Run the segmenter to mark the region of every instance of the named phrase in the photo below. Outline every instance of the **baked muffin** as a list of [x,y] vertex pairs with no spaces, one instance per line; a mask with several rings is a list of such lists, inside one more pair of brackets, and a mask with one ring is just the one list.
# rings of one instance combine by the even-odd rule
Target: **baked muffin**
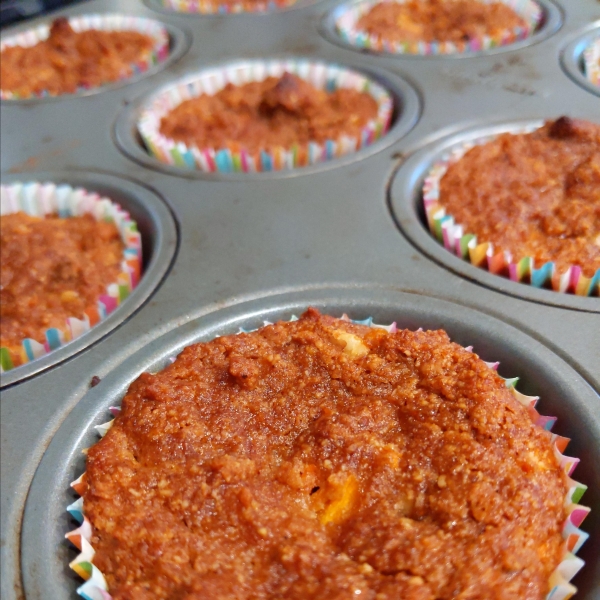
[[229,83],[214,95],[204,94],[182,102],[161,119],[160,133],[169,139],[199,148],[242,148],[252,153],[262,150],[269,152],[278,147],[290,148],[294,145],[305,145],[311,142],[323,143],[327,140],[336,140],[343,136],[359,136],[368,123],[376,119],[378,112],[377,102],[369,93],[351,89],[339,88],[331,92],[316,88],[307,81],[287,71],[280,77],[268,77],[260,81],[253,81],[239,86]]
[[457,161],[449,165],[439,184],[439,205],[481,243],[492,242],[495,252],[508,252],[516,262],[525,257],[532,257],[537,268],[548,262],[554,263],[558,272],[562,273],[573,265],[579,266],[586,277],[591,278],[600,268],[600,125],[562,117],[530,133],[504,134],[485,144],[476,145]]
[[389,42],[451,42],[457,44],[467,43],[471,40],[485,37],[498,38],[503,36],[505,32],[517,29],[525,29],[527,24],[523,17],[505,3],[499,1],[488,3],[477,0],[408,0],[404,2],[384,1],[376,4],[358,20],[357,29]]
[[129,388],[120,412],[105,437],[88,451],[87,471],[78,486],[91,527],[95,566],[104,573],[113,599],[268,599],[365,598],[369,599],[448,600],[467,595],[472,598],[542,600],[549,590],[549,577],[563,557],[562,524],[566,516],[567,481],[554,454],[550,434],[534,424],[528,412],[493,369],[474,354],[450,341],[445,331],[399,331],[371,328],[324,316],[311,308],[300,320],[267,326],[254,332],[222,337],[186,348],[169,367],[156,374],[143,373]]
[[45,334],[49,328],[64,330],[68,318],[84,319],[86,310],[95,306],[100,296],[106,293],[107,286],[118,281],[123,259],[124,244],[114,223],[95,220],[91,215],[76,216],[65,218],[51,215],[43,218],[28,215],[23,212],[3,215],[0,221],[1,243],[0,261],[1,273],[0,306],[0,346],[9,350],[14,364],[19,364],[23,339],[32,339],[41,344],[46,341]]
[[17,45],[5,47],[1,53],[0,72],[2,92],[22,98],[47,94],[52,96],[73,93],[81,89],[97,87],[132,75],[136,66],[150,56],[155,49],[156,41],[152,36],[136,31],[86,29],[78,33],[74,31],[66,17],[59,17],[52,22],[48,38],[28,47]]

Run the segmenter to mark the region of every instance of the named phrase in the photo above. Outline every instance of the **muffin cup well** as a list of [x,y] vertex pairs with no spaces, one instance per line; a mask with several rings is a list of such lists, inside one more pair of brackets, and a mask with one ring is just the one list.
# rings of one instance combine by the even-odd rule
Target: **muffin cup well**
[[594,85],[600,87],[600,35],[586,48],[583,54],[584,72],[587,79]]
[[262,0],[259,2],[254,2],[246,0],[239,0],[228,5],[221,3],[217,0],[159,0],[159,4],[166,9],[182,13],[203,14],[233,14],[247,12],[268,12],[292,6],[298,0]]
[[[69,23],[73,30],[78,33],[89,30],[112,31],[135,31],[150,36],[154,41],[152,50],[140,60],[130,65],[131,72],[123,73],[119,80],[123,80],[146,71],[152,66],[165,60],[169,53],[169,36],[165,28],[158,22],[151,19],[126,15],[118,14],[93,14],[70,17]],[[10,47],[20,46],[26,48],[48,39],[50,27],[47,23],[35,28],[3,39],[0,43],[0,52]],[[10,91],[0,89],[0,98],[4,100],[19,100],[28,98],[52,96],[46,91],[34,95],[22,96]],[[92,87],[81,87],[74,94],[81,93],[99,86]],[[103,85],[114,83],[116,81],[106,81]]]
[[[365,0],[360,2],[346,4],[335,20],[334,27],[336,33],[346,43],[356,47],[373,51],[397,54],[428,55],[446,55],[479,52],[510,44],[527,37],[533,33],[542,21],[543,12],[539,4],[533,0],[500,0],[521,16],[526,22],[525,27],[520,27],[504,30],[500,35],[492,36],[477,36],[461,43],[438,41],[428,42],[422,41],[416,42],[412,41],[402,42],[388,40],[359,29],[357,25],[360,19],[370,11],[374,6],[382,2],[397,2],[401,4],[407,0]],[[487,4],[497,0],[478,0]]]
[[[393,110],[393,100],[387,90],[362,74],[336,65],[304,60],[285,60],[281,61],[245,61],[224,67],[205,70],[163,90],[153,97],[142,110],[136,125],[149,153],[163,163],[206,172],[261,172],[290,169],[320,163],[355,151],[372,143],[383,135],[389,128]],[[160,132],[161,119],[182,102],[204,94],[213,95],[230,83],[237,86],[256,81],[261,81],[270,76],[279,77],[287,72],[294,74],[321,90],[333,91],[341,87],[369,93],[377,102],[378,110],[376,118],[369,122],[358,137],[341,135],[337,140],[332,139],[321,143],[296,144],[291,147],[274,147],[270,151],[262,150],[251,152],[239,147],[213,148],[201,148],[184,144],[165,137]]]
[[[567,515],[562,527],[562,536],[564,541],[563,558],[552,574],[549,583],[550,590],[545,600],[567,600],[578,590],[569,582],[586,563],[575,555],[590,535],[578,528],[590,512],[590,508],[577,504],[588,487],[569,478],[579,462],[578,458],[569,457],[563,454],[570,440],[551,433],[551,441],[555,456],[567,479],[568,489],[565,499],[565,504]],[[94,551],[90,543],[92,536],[92,525],[86,518],[82,495],[85,490],[84,473],[70,485],[80,497],[66,509],[79,524],[75,530],[68,532],[65,536],[81,553],[69,564],[70,568],[86,581],[76,592],[86,600],[111,600],[106,581],[102,573],[93,563]],[[536,410],[535,406],[539,398],[521,394],[515,389],[519,378],[505,379],[506,386],[519,403],[526,407],[533,422],[543,429],[550,432],[556,421],[554,417],[541,416]],[[397,332],[396,322],[388,326],[375,324],[371,317],[364,320],[351,320],[345,313],[341,319],[355,324],[384,329],[390,333]],[[104,437],[114,423],[114,419],[95,427],[100,437]],[[115,418],[120,412],[120,407],[110,407],[110,411]],[[486,363],[492,370],[497,370],[500,363]],[[472,353],[472,346],[464,349]],[[291,321],[298,320],[293,315]],[[239,333],[247,331],[241,328]],[[265,321],[265,326],[272,323]]]
[[[588,296],[600,295],[600,268],[589,278],[584,276],[580,267],[573,265],[560,274],[553,262],[548,262],[537,268],[532,257],[513,257],[509,251],[495,252],[492,242],[478,240],[476,235],[466,232],[463,226],[456,223],[453,216],[449,215],[439,201],[441,180],[450,165],[457,162],[472,148],[492,141],[498,136],[494,135],[479,138],[460,145],[445,155],[432,166],[423,184],[423,204],[430,232],[447,250],[477,267],[485,269],[494,274],[507,277],[511,280],[540,288],[548,287],[557,292]],[[538,128],[537,126],[512,129],[510,133],[530,133]]]
[[85,310],[83,318],[69,317],[62,328],[51,328],[45,331],[43,344],[31,339],[24,339],[18,348],[0,347],[0,371],[4,372],[42,356],[80,336],[112,312],[131,292],[136,286],[141,276],[142,262],[141,237],[136,224],[120,206],[96,193],[64,185],[49,183],[28,182],[0,186],[0,214],[4,216],[21,211],[33,216],[41,217],[52,214],[65,218],[90,214],[95,220],[113,222],[119,231],[124,247],[120,273],[116,281],[107,286],[105,293],[100,296],[95,305],[89,307]]

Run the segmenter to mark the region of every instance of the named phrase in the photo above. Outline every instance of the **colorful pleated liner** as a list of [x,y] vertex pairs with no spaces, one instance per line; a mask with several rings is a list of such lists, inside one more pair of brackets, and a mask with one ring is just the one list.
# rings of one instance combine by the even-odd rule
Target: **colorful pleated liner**
[[[164,61],[169,56],[169,36],[165,28],[157,21],[150,19],[120,14],[88,14],[69,18],[69,23],[73,30],[78,33],[89,30],[112,31],[135,31],[149,36],[155,41],[152,50],[138,61],[130,65],[130,71],[123,73],[119,80],[126,79],[146,71],[151,67]],[[50,28],[48,24],[44,24],[35,28],[3,39],[0,43],[0,52],[7,48],[16,46],[31,47],[48,38]],[[32,97],[49,97],[49,93],[45,91],[34,96],[21,96],[10,91],[0,90],[0,98],[4,100],[17,100]],[[89,87],[82,87],[75,93],[81,93],[93,88]],[[112,81],[105,84],[115,83]]]
[[[575,481],[570,477],[579,462],[579,458],[570,457],[563,454],[570,440],[555,434],[551,434],[551,442],[555,456],[565,475],[568,486],[565,502],[567,516],[562,527],[562,535],[564,542],[564,556],[550,578],[550,589],[545,600],[569,600],[578,590],[569,582],[586,563],[575,555],[590,535],[579,528],[591,509],[577,504],[588,487]],[[69,532],[64,536],[81,552],[68,566],[86,581],[77,589],[77,593],[86,600],[112,600],[104,576],[93,563],[94,551],[91,545],[92,527],[85,514],[82,495],[85,490],[84,473],[70,485],[80,497],[66,509],[80,525],[74,530]],[[556,421],[555,417],[542,416],[534,409],[539,397],[526,396],[515,390],[519,377],[505,380],[506,386],[512,393],[519,403],[526,407],[533,422],[549,433]],[[375,324],[371,317],[364,320],[352,320],[345,314],[340,318],[355,324],[384,329],[390,333],[394,333],[398,330],[395,322],[388,326]],[[104,437],[113,425],[114,419],[95,427],[100,437]],[[121,408],[111,406],[110,411],[114,417],[118,417]],[[492,370],[498,370],[499,363],[486,363]],[[244,333],[250,331],[241,328],[238,333]],[[472,352],[473,347],[465,347],[467,351]],[[264,321],[265,326],[273,324],[268,321]],[[291,321],[297,320],[297,316],[292,316]]]
[[[537,288],[547,288],[557,292],[574,294],[581,296],[600,296],[600,268],[590,277],[584,276],[581,267],[573,265],[560,273],[552,261],[538,267],[532,257],[515,258],[509,251],[495,252],[492,242],[481,242],[476,235],[466,232],[464,227],[456,222],[439,203],[440,182],[450,165],[457,162],[473,147],[492,141],[497,136],[489,135],[461,144],[450,151],[434,164],[425,179],[422,192],[424,207],[430,231],[447,250],[477,267],[485,269],[494,274],[507,277],[513,281],[528,284]],[[507,128],[507,133],[531,133],[538,126]]]
[[503,30],[501,34],[494,36],[482,35],[473,37],[463,42],[457,43],[446,41],[399,41],[389,40],[363,30],[358,29],[358,21],[376,5],[385,2],[397,2],[402,4],[408,0],[365,0],[357,3],[347,3],[335,11],[336,17],[334,23],[336,33],[348,44],[371,51],[398,54],[427,55],[443,55],[465,53],[474,53],[504,46],[529,37],[537,28],[543,19],[543,11],[539,4],[533,0],[478,0],[486,5],[499,1],[510,7],[524,19],[526,26]]
[[1,212],[2,216],[21,211],[33,216],[42,217],[56,213],[61,218],[90,214],[98,221],[113,222],[119,231],[124,247],[121,270],[116,281],[108,286],[104,294],[99,297],[96,305],[87,308],[82,318],[72,317],[67,319],[62,328],[51,328],[46,330],[43,343],[30,339],[24,339],[19,349],[2,347],[0,351],[0,372],[4,372],[41,357],[82,335],[116,309],[129,295],[141,278],[142,258],[141,237],[136,224],[127,212],[114,202],[95,193],[66,185],[57,185],[50,183],[29,182],[0,186]]
[[[244,172],[248,173],[276,171],[317,164],[358,150],[371,144],[382,136],[389,128],[393,110],[393,101],[391,96],[383,87],[359,73],[336,65],[305,60],[284,60],[280,61],[246,61],[220,68],[209,69],[172,86],[156,95],[141,112],[137,127],[149,153],[163,163],[183,168],[225,173]],[[241,148],[201,148],[184,144],[165,137],[160,132],[161,119],[182,102],[203,95],[214,95],[229,83],[238,86],[257,81],[262,81],[270,76],[280,77],[286,72],[294,74],[320,89],[332,92],[340,88],[352,89],[370,94],[377,102],[378,110],[376,118],[370,121],[359,136],[343,136],[320,143],[297,144],[291,147],[278,147],[251,152]]]
[[222,3],[217,0],[162,0],[161,4],[164,8],[178,12],[195,14],[234,14],[246,12],[270,12],[275,10],[287,8],[295,4],[297,0],[267,0],[263,1],[249,0],[243,0],[236,2]]
[[600,34],[583,52],[584,72],[587,79],[594,85],[600,87]]

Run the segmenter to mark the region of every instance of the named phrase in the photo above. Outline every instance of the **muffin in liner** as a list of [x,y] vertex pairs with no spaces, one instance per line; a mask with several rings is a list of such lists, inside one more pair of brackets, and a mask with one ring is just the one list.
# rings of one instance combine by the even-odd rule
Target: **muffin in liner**
[[[358,29],[358,21],[376,5],[380,4],[382,0],[364,0],[357,3],[347,3],[337,10],[334,22],[335,31],[345,42],[356,47],[373,51],[397,54],[428,55],[442,55],[479,52],[510,44],[528,37],[534,32],[541,22],[543,17],[543,11],[539,4],[533,0],[499,0],[511,8],[525,20],[527,26],[507,29],[499,35],[493,36],[477,36],[460,43],[441,41],[428,42],[424,41],[409,41],[403,42],[388,40],[362,30]],[[385,2],[394,2],[403,3],[407,0],[383,0]],[[488,4],[498,0],[479,0],[480,2]]]
[[[137,123],[138,130],[150,154],[165,164],[208,172],[263,172],[290,169],[320,163],[358,150],[369,145],[382,136],[389,128],[393,110],[393,101],[390,93],[380,85],[360,73],[336,65],[305,60],[283,60],[279,61],[244,61],[224,67],[205,70],[165,89],[151,99],[142,110]],[[377,116],[364,127],[359,137],[343,136],[320,143],[296,144],[291,147],[274,147],[267,151],[263,149],[252,152],[240,147],[210,148],[199,148],[169,139],[160,133],[160,124],[163,117],[182,102],[204,94],[213,95],[230,83],[237,86],[252,82],[259,82],[271,76],[280,77],[287,72],[300,77],[318,89],[333,91],[340,87],[368,93],[376,100],[378,108]]]
[[209,14],[231,14],[247,12],[267,12],[292,6],[298,0],[262,0],[257,2],[249,0],[240,0],[227,4],[219,2],[219,0],[160,0],[161,6],[167,9],[184,13]]
[[[557,292],[575,294],[581,296],[600,296],[600,268],[591,278],[585,277],[580,266],[572,265],[563,272],[559,273],[554,262],[548,262],[538,267],[532,257],[513,257],[509,251],[495,252],[492,242],[478,240],[476,235],[466,232],[463,226],[455,222],[454,217],[446,213],[445,209],[439,202],[441,180],[451,164],[457,163],[472,147],[493,141],[498,135],[489,135],[466,142],[452,149],[433,165],[424,181],[422,193],[423,203],[429,229],[435,238],[449,251],[477,267],[485,269],[494,274],[507,277],[513,281],[524,283],[540,288],[549,288]],[[518,134],[534,132],[539,126],[507,128],[506,133]]]
[[[569,582],[586,563],[575,555],[590,535],[579,528],[583,521],[590,512],[590,508],[577,504],[588,487],[570,478],[580,460],[563,454],[570,440],[555,434],[551,434],[551,441],[556,458],[566,476],[568,487],[565,502],[567,516],[562,527],[562,535],[564,542],[564,554],[562,560],[551,575],[549,583],[550,590],[546,596],[546,600],[569,600],[578,590]],[[84,473],[70,485],[80,497],[67,507],[67,511],[80,524],[75,530],[68,532],[65,536],[80,552],[74,560],[68,566],[86,581],[77,589],[77,593],[86,600],[111,600],[106,581],[100,570],[93,564],[94,550],[91,545],[92,527],[86,516],[82,495],[85,490]],[[540,397],[526,396],[515,390],[519,377],[505,380],[506,386],[520,404],[526,407],[532,420],[536,425],[550,432],[557,418],[540,415],[534,408]],[[345,313],[340,319],[360,325],[383,329],[391,333],[398,331],[395,322],[388,326],[375,324],[371,317],[364,320],[351,320]],[[114,419],[95,427],[100,437],[104,437],[113,424]],[[120,412],[120,407],[110,407],[110,411],[115,418]],[[487,363],[490,369],[497,370],[500,363]],[[472,347],[466,347],[465,351],[472,352]],[[291,321],[297,320],[297,316],[292,316]],[[241,328],[238,333],[248,332]],[[264,326],[272,324],[265,320]]]
[[592,41],[592,42],[584,51],[583,55],[584,71],[586,78],[594,85],[600,87],[600,35]]
[[55,213],[62,218],[91,214],[95,220],[113,222],[119,231],[124,247],[120,273],[116,281],[107,286],[105,293],[99,297],[95,305],[89,306],[84,312],[83,318],[69,317],[62,328],[49,328],[44,333],[45,341],[40,343],[32,339],[24,339],[18,349],[4,347],[0,348],[0,372],[6,371],[40,357],[60,347],[83,334],[115,310],[128,296],[138,283],[141,275],[142,263],[141,237],[136,224],[121,207],[109,199],[84,189],[50,183],[29,182],[0,186],[0,212],[2,216],[18,212],[24,212],[32,216],[41,217]]
[[[69,24],[74,31],[78,33],[88,30],[113,31],[135,31],[150,36],[154,41],[152,50],[139,61],[130,65],[131,72],[123,73],[119,80],[123,80],[144,72],[154,65],[163,61],[169,56],[169,35],[161,23],[151,19],[121,14],[93,14],[69,17]],[[10,47],[20,46],[25,48],[34,46],[48,38],[50,27],[47,23],[34,28],[2,39],[0,43],[0,52]],[[22,96],[10,91],[0,89],[0,98],[4,100],[16,100],[34,97],[47,97],[51,95],[46,91],[36,95]],[[95,87],[82,87],[74,93],[84,92]],[[104,84],[116,83],[113,81],[108,81]]]

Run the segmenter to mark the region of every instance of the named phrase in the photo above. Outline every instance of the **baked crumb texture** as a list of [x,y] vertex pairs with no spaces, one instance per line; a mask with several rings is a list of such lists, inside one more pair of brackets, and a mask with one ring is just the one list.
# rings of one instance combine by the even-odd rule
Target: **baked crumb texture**
[[600,35],[584,50],[584,73],[589,81],[596,86],[600,87]]
[[2,371],[6,371],[44,355],[83,334],[114,310],[136,286],[141,274],[141,239],[135,223],[117,204],[92,192],[63,185],[27,183],[1,186],[1,217],[0,364]]
[[473,352],[451,342],[444,331],[409,331],[328,317],[311,308],[300,319],[266,326],[254,332],[227,336],[186,348],[169,367],[156,374],[143,373],[131,386],[114,421],[98,427],[103,439],[87,451],[87,472],[72,485],[82,497],[68,509],[83,524],[66,536],[83,551],[70,566],[88,580],[79,591],[84,597],[92,589],[108,589],[115,600],[200,599],[211,598],[243,600],[294,599],[443,600],[469,598],[537,600],[567,598],[576,590],[563,578],[572,576],[583,564],[573,554],[587,537],[577,528],[589,510],[576,504],[585,488],[568,477],[578,460],[561,455],[568,440],[548,432],[555,419],[540,416],[533,407],[536,399],[522,395]]
[[371,144],[382,136],[390,126],[394,102],[386,89],[359,73],[324,63],[291,61],[245,62],[202,72],[196,80],[175,85],[157,96],[143,111],[138,122],[138,129],[150,154],[165,163],[210,172],[252,172],[288,169],[315,164],[353,152]]
[[167,58],[169,51],[169,35],[160,23],[149,19],[115,14],[55,18],[50,26],[44,25],[4,39],[0,46],[1,58],[0,62],[1,98],[10,100],[78,93],[121,80],[142,72]]
[[246,12],[268,12],[293,6],[298,0],[162,0],[161,3],[166,8],[178,12],[189,13],[212,14],[232,14]]
[[456,149],[434,165],[424,183],[423,200],[430,230],[447,249],[476,266],[518,282],[584,296],[597,296],[600,292],[600,124],[562,117],[554,121],[547,121],[543,127],[475,140]]
[[359,3],[349,3],[341,8],[335,20],[336,32],[343,40],[352,45],[378,52],[418,54],[422,55],[476,52],[510,44],[531,35],[540,23],[543,15],[541,7],[533,0],[502,0],[487,2],[479,0],[366,0]]

